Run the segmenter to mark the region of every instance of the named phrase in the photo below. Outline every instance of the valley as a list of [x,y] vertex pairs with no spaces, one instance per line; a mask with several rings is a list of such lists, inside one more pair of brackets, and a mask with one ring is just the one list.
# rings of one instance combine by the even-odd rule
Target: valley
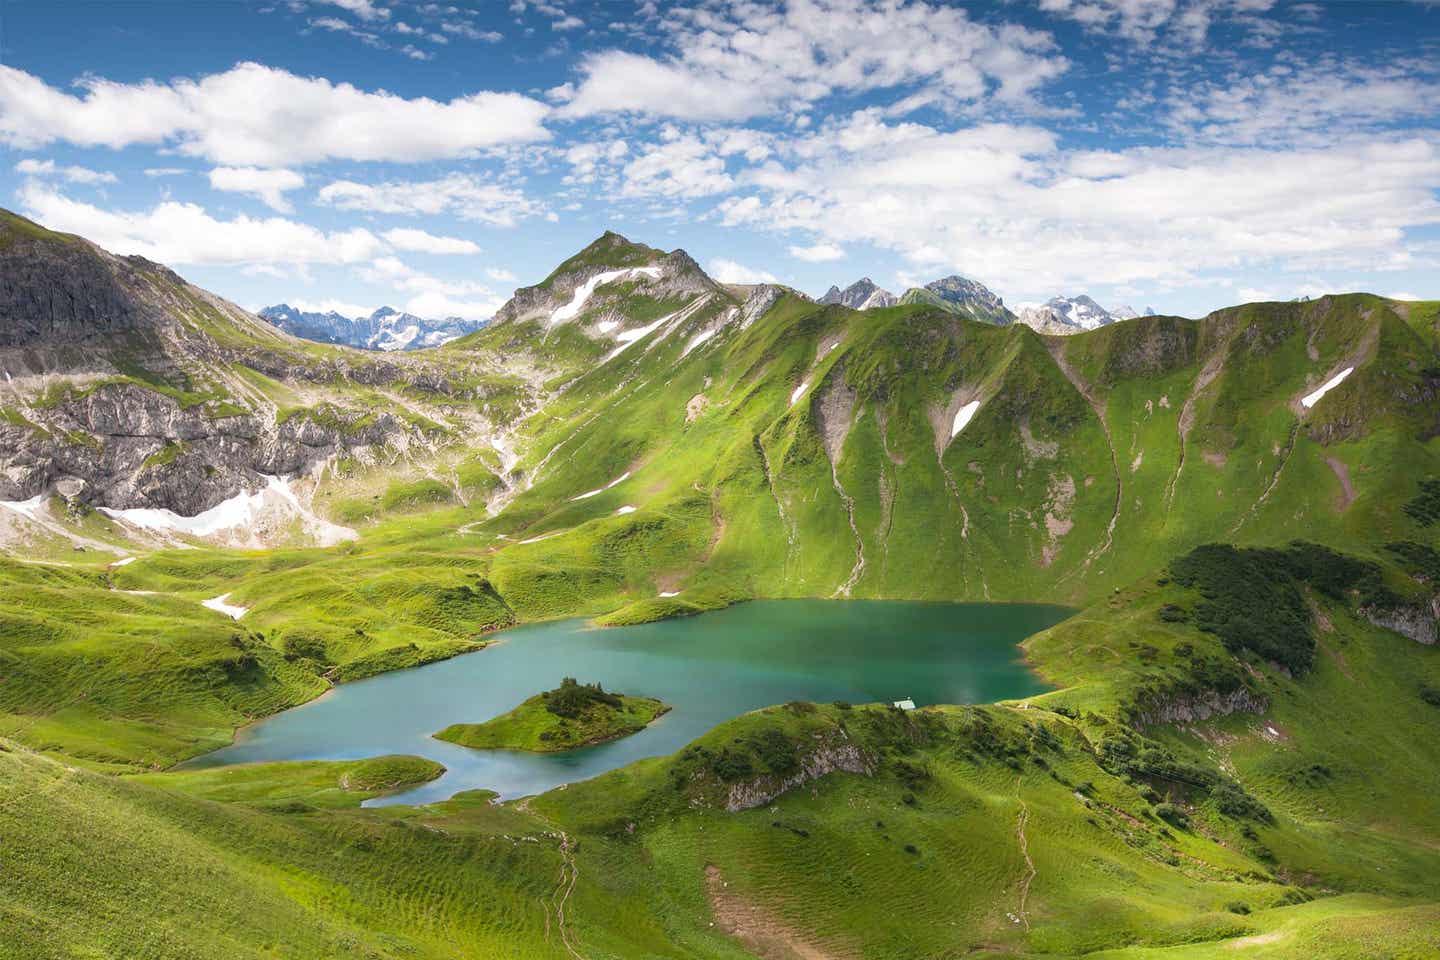
[[[1440,844],[1435,496],[1440,456],[1440,303],[1351,294],[1229,307],[1198,320],[1142,315],[1059,337],[938,304],[968,281],[955,277],[861,311],[773,284],[717,283],[689,256],[605,234],[511,299],[484,328],[431,349],[379,354],[296,339],[161,267],[5,213],[0,228],[0,821],[0,956],[744,957],[1087,956],[1425,957],[1440,951]],[[489,720],[569,675],[674,706],[643,732],[575,753],[480,752],[429,737],[451,723]]]

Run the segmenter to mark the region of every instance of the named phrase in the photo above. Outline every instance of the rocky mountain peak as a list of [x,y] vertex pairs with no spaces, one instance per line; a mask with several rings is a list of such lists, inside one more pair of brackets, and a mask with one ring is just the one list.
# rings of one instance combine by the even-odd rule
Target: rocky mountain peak
[[948,312],[980,321],[1003,326],[1014,322],[1015,316],[1005,305],[1003,299],[979,282],[957,275],[952,275],[931,282],[920,288],[913,288],[899,299],[901,304],[922,304],[937,307]]
[[817,302],[824,304],[839,304],[853,309],[862,310],[893,306],[898,302],[898,298],[892,293],[881,288],[869,277],[864,277],[842,290],[833,285]]

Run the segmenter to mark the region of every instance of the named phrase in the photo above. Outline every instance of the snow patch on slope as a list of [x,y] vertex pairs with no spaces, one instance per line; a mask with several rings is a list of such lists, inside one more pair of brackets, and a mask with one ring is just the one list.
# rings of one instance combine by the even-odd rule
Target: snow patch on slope
[[572,300],[554,311],[547,322],[548,327],[571,320],[578,316],[596,289],[606,284],[638,274],[655,279],[661,275],[661,268],[650,266],[602,272],[591,277],[575,290]]
[[1316,390],[1301,399],[1301,404],[1306,408],[1311,408],[1330,391],[1339,385],[1350,375],[1354,368],[1348,366]]
[[956,413],[951,430],[952,439],[966,427],[978,410],[981,403],[977,400],[973,400],[966,404]]
[[247,608],[227,603],[230,594],[226,593],[216,597],[201,601],[202,606],[228,616],[236,620],[240,619],[248,610]]
[[44,504],[46,499],[46,494],[42,493],[27,500],[21,501],[0,501],[0,506],[19,514],[33,521],[40,522],[37,514]]
[[794,405],[803,394],[809,388],[810,384],[808,379],[796,387],[792,393],[789,401],[790,405]]
[[626,471],[616,478],[604,486],[581,494],[571,498],[571,502],[587,499],[597,495],[608,489],[612,488],[623,482],[630,477],[630,471]]
[[357,539],[358,534],[352,529],[332,523],[314,514],[298,499],[287,478],[266,475],[267,486],[252,494],[242,492],[192,517],[186,517],[164,508],[99,508],[110,518],[144,529],[165,533],[177,533],[200,537],[211,537],[234,531],[253,539],[255,531],[266,514],[300,518],[307,533],[323,546],[331,546],[343,541]]

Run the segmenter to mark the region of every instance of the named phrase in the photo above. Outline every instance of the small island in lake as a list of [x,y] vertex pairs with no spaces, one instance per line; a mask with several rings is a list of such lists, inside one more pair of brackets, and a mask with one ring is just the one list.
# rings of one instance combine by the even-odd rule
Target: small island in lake
[[557,688],[535,695],[507,713],[479,724],[454,724],[433,735],[438,739],[477,749],[506,749],[536,752],[558,752],[613,741],[640,731],[657,718],[670,710],[670,706],[657,699],[605,692],[599,683],[582,684],[567,676]]

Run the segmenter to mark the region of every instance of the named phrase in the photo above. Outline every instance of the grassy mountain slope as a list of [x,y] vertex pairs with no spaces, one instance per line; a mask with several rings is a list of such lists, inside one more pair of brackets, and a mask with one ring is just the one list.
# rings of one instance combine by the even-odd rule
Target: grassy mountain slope
[[[1093,601],[1207,539],[1276,544],[1296,535],[1365,552],[1420,531],[1401,507],[1436,470],[1437,357],[1425,307],[1358,295],[1236,308],[1199,321],[1149,316],[1068,338],[1045,338],[1022,326],[996,327],[916,305],[863,312],[817,305],[780,288],[752,288],[743,302],[709,281],[683,252],[665,254],[609,233],[517,298],[502,321],[447,347],[394,358],[396,376],[428,384],[424,371],[504,370],[525,377],[528,411],[499,428],[481,408],[409,387],[403,416],[433,415],[433,444],[370,444],[334,459],[314,480],[313,508],[360,531],[360,541],[330,550],[150,552],[124,568],[84,567],[85,575],[122,590],[154,591],[206,622],[224,619],[188,605],[224,593],[243,608],[266,702],[271,710],[337,682],[474,649],[488,631],[512,622],[578,614],[618,623],[689,613],[756,596]],[[371,416],[383,400],[352,379],[268,378],[255,354],[214,367],[278,396],[347,395]],[[138,687],[107,715],[164,727],[176,709],[161,682]],[[97,756],[146,764],[190,754],[200,743],[178,729],[168,744],[96,749]],[[54,689],[0,701],[30,729],[73,693],[54,671]],[[70,530],[114,538],[114,525],[80,506]],[[28,628],[65,618],[64,600],[21,611]],[[1355,372],[1310,409],[1298,400],[1346,366]],[[97,660],[132,672],[126,646],[102,645]],[[212,639],[202,659],[231,656],[230,634],[198,632]],[[348,423],[328,399],[307,415]],[[652,268],[662,274],[624,273],[580,296],[593,277]],[[337,364],[354,352],[308,344]],[[973,418],[953,437],[957,415],[974,403]],[[563,323],[553,314],[580,302]]]
[[[1419,694],[1440,681],[1436,650],[1369,623],[1363,610],[1387,589],[1402,606],[1429,589],[1397,573],[1307,549],[1238,555],[1282,594],[1293,587],[1307,616],[1295,624],[1311,668],[1287,672],[1233,641],[1205,605],[1252,604],[1269,598],[1193,558],[1135,584],[1026,644],[1034,665],[1060,688],[1022,703],[900,711],[884,706],[795,704],[764,709],[722,725],[673,757],[643,762],[530,800],[496,806],[476,794],[421,808],[355,809],[355,764],[274,764],[118,779],[78,770],[11,744],[0,756],[6,838],[0,904],[22,937],[5,941],[14,956],[58,956],[86,944],[159,956],[346,955],[459,957],[475,950],[539,957],[903,957],[927,955],[1126,956],[1424,957],[1439,948],[1440,811],[1431,795],[1440,762],[1432,747],[1437,708]],[[1231,713],[1203,718],[1198,708],[1233,675],[1253,698]],[[62,822],[81,809],[105,822],[56,845]],[[107,922],[110,909],[127,913],[123,926]],[[1141,719],[1164,712],[1179,723]]]
[[[493,326],[443,348],[391,359],[293,341],[160,269],[10,218],[0,224],[0,255],[42,283],[93,285],[111,306],[5,346],[0,442],[15,500],[52,487],[54,464],[91,491],[50,495],[43,525],[0,509],[8,558],[0,566],[0,872],[1,955],[706,957],[1024,955],[1414,957],[1437,952],[1437,651],[1374,624],[1432,623],[1440,373],[1435,307],[1360,295],[1231,308],[1199,321],[1150,316],[1063,339],[972,321],[921,303],[859,313],[772,288],[722,289],[688,259],[606,235],[517,298]],[[146,773],[224,742],[241,723],[317,696],[329,685],[479,648],[495,627],[577,613],[614,624],[684,614],[762,595],[1051,601],[1084,605],[1083,613],[1027,642],[1029,659],[1059,689],[1025,703],[930,709],[788,705],[736,718],[681,752],[514,805],[472,794],[425,808],[360,809],[354,785],[414,773],[392,757],[373,781],[346,764],[279,764],[200,773]],[[239,550],[138,535],[89,509],[104,501],[205,505],[261,472],[317,464],[306,494],[315,510],[359,532],[340,547]],[[223,460],[219,480],[202,469],[217,453],[280,449],[308,447],[299,459]],[[219,595],[246,611],[238,622],[200,604]],[[1347,368],[1349,377],[1310,407],[1300,400]],[[148,417],[107,432],[107,410]],[[97,543],[139,554],[121,567]]]

